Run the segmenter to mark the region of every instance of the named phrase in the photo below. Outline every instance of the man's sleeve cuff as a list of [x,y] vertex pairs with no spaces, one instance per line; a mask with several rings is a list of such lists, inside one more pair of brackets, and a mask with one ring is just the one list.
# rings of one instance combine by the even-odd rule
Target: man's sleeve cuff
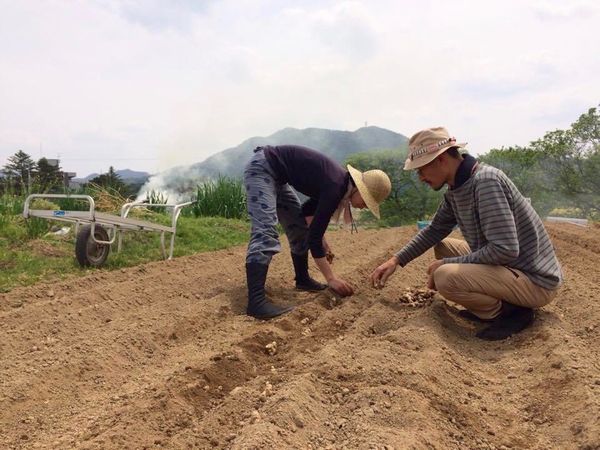
[[398,265],[401,267],[404,267],[409,261],[404,260],[399,252],[394,255],[396,257]]

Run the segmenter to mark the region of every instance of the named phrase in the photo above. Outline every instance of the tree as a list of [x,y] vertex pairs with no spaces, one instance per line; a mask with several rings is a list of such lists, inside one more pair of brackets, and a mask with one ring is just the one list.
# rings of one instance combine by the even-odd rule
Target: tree
[[590,108],[587,113],[582,114],[568,130],[556,130],[546,133],[542,138],[532,142],[526,147],[511,147],[492,150],[478,159],[482,161],[503,170],[517,186],[524,195],[530,197],[537,211],[542,215],[557,207],[577,208],[584,217],[600,217],[600,179],[597,175],[600,170],[600,115],[596,108]]
[[49,164],[47,158],[41,158],[37,164],[36,182],[41,192],[46,193],[50,191],[54,188],[61,185],[63,182],[63,175],[59,166],[57,164],[56,166]]
[[405,148],[396,150],[386,150],[366,152],[354,154],[347,159],[347,163],[362,171],[373,169],[381,169],[389,176],[392,186],[391,194],[381,206],[382,222],[387,225],[399,225],[413,222],[434,214],[442,198],[442,193],[431,190],[428,186],[419,181],[416,172],[403,170],[406,154]]
[[544,170],[542,163],[544,154],[529,147],[515,146],[506,148],[493,149],[478,158],[481,162],[488,164],[501,170],[511,179],[523,195],[530,198],[533,205],[537,212],[541,215],[546,215],[557,203],[557,194],[550,191],[547,186],[552,184],[547,174]]
[[7,177],[14,183],[14,187],[21,191],[25,191],[30,186],[37,167],[36,163],[31,158],[29,155],[21,150],[20,150],[9,158],[7,164],[2,168]]
[[126,185],[118,174],[117,174],[112,166],[110,166],[109,171],[94,178],[89,182],[103,187],[112,189],[120,193],[124,192],[126,188]]
[[543,138],[531,143],[531,148],[541,154],[540,162],[545,172],[547,180],[547,188],[567,200],[574,206],[581,209],[585,216],[591,216],[600,214],[600,181],[598,181],[598,171],[600,163],[600,114],[596,108],[590,108],[587,113],[582,114],[569,130],[557,130],[547,133]]

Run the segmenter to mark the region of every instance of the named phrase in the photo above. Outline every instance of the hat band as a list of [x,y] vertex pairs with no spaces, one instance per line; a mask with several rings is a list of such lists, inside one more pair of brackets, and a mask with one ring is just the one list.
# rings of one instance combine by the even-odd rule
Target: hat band
[[453,136],[443,140],[436,143],[427,145],[423,145],[419,147],[414,147],[410,155],[410,159],[411,161],[424,155],[436,151],[450,143],[456,142],[456,140]]

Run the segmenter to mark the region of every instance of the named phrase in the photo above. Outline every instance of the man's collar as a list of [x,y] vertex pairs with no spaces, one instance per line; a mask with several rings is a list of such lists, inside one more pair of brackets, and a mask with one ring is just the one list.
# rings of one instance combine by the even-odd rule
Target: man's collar
[[450,189],[454,190],[460,188],[471,176],[473,172],[474,168],[477,164],[477,160],[471,155],[465,154],[463,156],[463,160],[460,164],[455,175],[455,180],[454,186]]

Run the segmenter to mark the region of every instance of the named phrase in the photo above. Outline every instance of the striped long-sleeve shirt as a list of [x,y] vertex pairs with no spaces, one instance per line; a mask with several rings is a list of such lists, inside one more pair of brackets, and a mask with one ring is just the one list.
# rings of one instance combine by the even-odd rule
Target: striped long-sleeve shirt
[[421,231],[403,248],[396,255],[402,267],[448,236],[457,223],[472,252],[463,256],[444,258],[444,263],[455,263],[501,265],[517,269],[523,272],[536,284],[547,289],[554,289],[562,283],[562,272],[552,244],[540,218],[529,202],[525,199],[512,182],[501,170],[479,163],[472,175],[461,187],[447,191],[430,225]]

